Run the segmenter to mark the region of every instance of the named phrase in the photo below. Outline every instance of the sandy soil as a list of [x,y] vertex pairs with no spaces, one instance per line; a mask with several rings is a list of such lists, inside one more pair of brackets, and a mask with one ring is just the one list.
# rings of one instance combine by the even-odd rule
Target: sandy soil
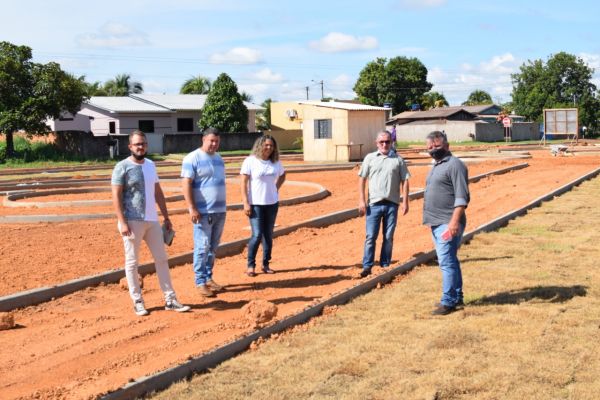
[[[179,299],[193,307],[192,313],[181,314],[165,311],[162,297],[154,274],[144,279],[144,297],[151,314],[143,319],[134,315],[128,293],[115,284],[90,288],[53,301],[13,312],[18,329],[0,332],[0,392],[3,398],[90,398],[123,385],[131,379],[162,370],[224,343],[253,329],[240,309],[250,301],[260,299],[271,301],[278,306],[277,319],[300,310],[310,303],[356,284],[359,271],[364,235],[364,219],[358,218],[322,229],[303,229],[275,240],[272,267],[278,273],[251,278],[244,275],[246,253],[217,260],[214,279],[228,288],[215,299],[204,299],[195,292],[190,264],[172,269],[172,276]],[[56,283],[118,267],[122,262],[122,247],[113,219],[52,224],[0,225],[4,243],[0,255],[3,279],[0,285],[0,295]],[[470,176],[524,162],[531,164],[528,168],[482,180],[471,185],[472,201],[468,210],[468,230],[518,207],[600,166],[600,157],[591,155],[552,158],[544,151],[534,153],[534,158],[527,160],[493,160],[469,165]],[[332,192],[331,196],[318,202],[280,208],[277,224],[283,226],[335,211],[355,207],[357,203],[356,170],[289,174],[289,180],[318,182]],[[422,200],[412,201],[409,214],[401,218],[395,237],[394,260],[399,263],[432,248],[429,231],[421,225]],[[191,229],[187,215],[177,215],[172,218],[178,235],[168,253],[172,255],[192,251]],[[228,213],[223,242],[246,237],[249,233],[247,220],[239,210]],[[415,166],[410,169],[412,187],[423,188],[427,167]],[[149,253],[144,249],[141,261],[150,261]]]

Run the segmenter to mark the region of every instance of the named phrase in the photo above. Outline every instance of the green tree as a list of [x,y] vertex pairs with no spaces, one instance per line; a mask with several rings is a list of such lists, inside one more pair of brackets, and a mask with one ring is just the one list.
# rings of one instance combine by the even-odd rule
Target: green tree
[[218,129],[223,132],[247,132],[248,116],[248,109],[244,104],[242,98],[234,81],[226,74],[222,72],[214,82],[210,91],[207,96],[206,100],[198,126],[202,129],[209,127],[213,127]]
[[271,129],[271,107],[272,99],[268,97],[261,105],[266,111],[257,112],[256,117],[256,125],[257,129],[263,131]]
[[104,89],[108,96],[127,96],[132,93],[143,93],[143,87],[141,83],[136,81],[132,81],[130,74],[119,74],[114,79],[107,81],[104,85]]
[[186,80],[183,84],[180,89],[180,94],[208,94],[211,88],[212,84],[210,79],[201,75],[199,75]]
[[32,55],[31,48],[24,46],[19,46],[6,42],[0,42],[0,131],[6,135],[6,153],[8,158],[14,156],[14,146],[13,133],[19,130],[24,130],[30,135],[47,133],[49,128],[45,123],[48,118],[58,118],[62,112],[68,111],[74,114],[79,110],[82,102],[87,98],[84,77],[77,78],[63,71],[57,63],[38,64],[31,61]]
[[598,112],[600,104],[596,86],[591,82],[594,71],[583,60],[565,52],[561,52],[549,57],[546,63],[541,60],[529,61],[520,67],[520,73],[511,74],[513,84],[512,99],[515,112],[533,121],[542,122],[543,118],[543,108],[570,108],[577,107],[579,111],[579,123],[588,127],[598,128]]
[[493,104],[493,101],[489,93],[483,90],[475,89],[477,90],[472,91],[465,102],[462,103],[462,105],[467,106],[481,105],[488,104]]
[[365,104],[381,106],[385,103],[391,103],[394,113],[400,112],[410,109],[411,105],[419,102],[422,95],[430,90],[433,85],[427,81],[427,68],[416,58],[410,58],[399,56],[388,60],[384,58],[379,58],[367,64],[360,73],[357,81],[353,89],[357,94],[361,103]]
[[89,97],[94,96],[106,96],[108,95],[101,82],[99,81],[95,81],[97,82],[91,83],[85,82],[86,88],[86,93]]
[[244,91],[243,90],[240,94],[241,97],[243,101],[248,102],[252,102],[253,100],[253,96],[250,94]]
[[428,109],[444,107],[449,105],[444,95],[438,92],[431,91],[422,95],[420,102],[421,108],[423,110],[428,110]]

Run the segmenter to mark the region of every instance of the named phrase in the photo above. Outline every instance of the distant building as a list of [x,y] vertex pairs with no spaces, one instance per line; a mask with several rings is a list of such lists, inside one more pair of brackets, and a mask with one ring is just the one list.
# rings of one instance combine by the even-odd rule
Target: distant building
[[[207,95],[188,95],[132,94],[123,97],[92,97],[83,103],[80,111],[75,115],[66,114],[55,120],[49,120],[47,123],[52,131],[79,131],[90,132],[95,136],[120,135],[128,134],[137,129],[147,133],[150,153],[162,153],[162,139],[165,134],[194,133],[200,133],[198,125]],[[248,102],[244,102],[248,110],[248,132],[256,131],[255,120],[257,111],[264,111],[263,107]]]
[[296,132],[302,132],[304,155],[305,161],[338,161],[361,160],[367,152],[375,151],[375,137],[378,132],[385,129],[385,121],[387,108],[371,106],[352,102],[331,101],[327,102],[317,101],[297,101],[293,102],[271,102],[271,124],[273,130]]

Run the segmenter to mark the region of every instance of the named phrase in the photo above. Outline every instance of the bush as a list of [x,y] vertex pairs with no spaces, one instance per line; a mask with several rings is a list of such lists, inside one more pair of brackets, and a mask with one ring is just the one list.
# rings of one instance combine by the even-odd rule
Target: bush
[[[15,154],[11,161],[17,163],[25,163],[37,161],[83,161],[84,159],[79,156],[67,156],[61,152],[54,144],[41,142],[31,142],[25,138],[20,136],[14,136],[14,144]],[[6,152],[6,141],[0,141],[0,163],[7,163]]]

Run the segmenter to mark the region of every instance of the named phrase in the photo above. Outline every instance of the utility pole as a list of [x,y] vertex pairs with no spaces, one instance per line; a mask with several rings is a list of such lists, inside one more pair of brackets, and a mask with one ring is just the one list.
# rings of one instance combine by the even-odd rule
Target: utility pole
[[306,91],[306,100],[309,100],[309,86],[307,86],[305,87]]
[[321,101],[324,97],[324,81],[322,80],[318,82],[314,80],[311,81],[321,85]]

